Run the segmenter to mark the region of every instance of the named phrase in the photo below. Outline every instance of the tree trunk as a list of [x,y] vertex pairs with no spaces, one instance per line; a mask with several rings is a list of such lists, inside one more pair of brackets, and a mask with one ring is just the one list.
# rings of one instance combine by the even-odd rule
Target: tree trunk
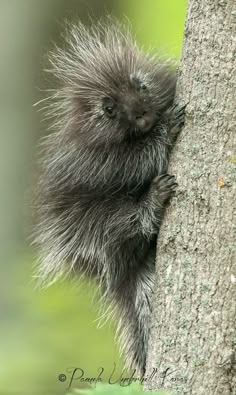
[[235,68],[236,42],[234,38],[236,17],[235,0],[189,0],[182,60],[178,82],[177,102],[187,103],[185,124],[172,155],[169,173],[176,175],[179,184],[177,196],[173,198],[163,221],[158,243],[156,270],[156,281],[153,304],[153,311],[147,368],[149,374],[157,367],[157,371],[151,383],[146,384],[146,390],[151,390],[165,388],[173,394],[220,395],[236,394],[234,341],[235,303],[235,291],[236,279],[234,269],[233,205],[235,200],[234,170],[236,158],[233,146],[236,120],[234,91],[235,87]]

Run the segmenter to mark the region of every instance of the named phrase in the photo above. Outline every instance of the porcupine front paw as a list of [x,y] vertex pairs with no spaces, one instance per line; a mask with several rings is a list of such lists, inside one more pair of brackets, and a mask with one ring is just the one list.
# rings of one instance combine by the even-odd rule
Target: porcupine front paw
[[155,177],[153,181],[152,182],[150,189],[151,196],[153,201],[157,203],[158,207],[163,206],[169,199],[171,197],[175,194],[176,189],[178,185],[176,181],[176,180],[175,176],[167,174],[163,174],[163,175]]

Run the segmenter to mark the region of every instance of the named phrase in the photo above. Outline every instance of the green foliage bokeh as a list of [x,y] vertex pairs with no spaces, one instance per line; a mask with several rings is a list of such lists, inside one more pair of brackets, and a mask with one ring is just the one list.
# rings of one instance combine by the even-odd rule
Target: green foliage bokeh
[[[143,391],[141,386],[135,384],[131,386],[127,387],[121,387],[117,385],[112,386],[108,384],[99,384],[94,388],[84,390],[78,389],[68,393],[67,395],[94,395],[92,394],[101,395],[138,395],[143,394]],[[152,395],[168,395],[168,393],[161,391],[162,392],[158,391],[159,392],[152,392]]]
[[[5,262],[1,262],[3,269],[8,272],[11,283],[2,282],[0,292],[0,302],[3,307],[1,311],[1,336],[0,393],[16,393],[29,394],[40,393],[44,395],[65,394],[68,382],[59,382],[58,376],[66,371],[71,366],[83,368],[87,377],[96,377],[97,371],[100,366],[104,366],[104,382],[108,379],[115,362],[118,376],[123,368],[123,364],[114,341],[115,330],[112,323],[97,330],[98,306],[95,295],[95,284],[89,284],[82,282],[77,286],[68,281],[54,285],[50,288],[41,290],[35,288],[33,277],[33,259],[29,249],[23,255],[19,254],[9,267],[4,267]],[[113,14],[125,21],[127,17],[131,23],[132,29],[141,45],[154,48],[170,57],[180,58],[186,5],[186,0],[119,0],[114,3]],[[71,14],[78,3],[77,15],[80,15],[80,1],[37,1],[38,12],[38,18],[45,18],[45,23],[50,19],[51,25],[56,25],[57,19],[55,15],[60,6],[62,11],[61,20],[64,14]],[[92,392],[99,394],[126,394],[133,395],[141,393],[141,389],[135,385],[125,388],[105,384],[97,387]],[[6,22],[19,27],[24,31],[25,25],[18,17],[17,9],[13,11]],[[25,49],[17,48],[17,55],[23,71],[19,78],[26,72],[24,66]],[[28,0],[12,1],[13,8],[21,3],[21,15],[27,14]],[[10,54],[12,43],[18,37],[12,31],[12,36],[7,38],[7,50]],[[36,90],[35,82],[29,78],[29,92]],[[71,394],[89,395],[91,392],[76,391],[72,389]],[[41,59],[37,59],[37,46],[34,53],[40,69]],[[87,1],[89,15],[91,12],[90,1]],[[20,103],[18,110],[21,113],[24,103]],[[17,209],[17,197],[14,202],[14,208]],[[96,14],[101,2],[97,2]],[[81,387],[81,383],[77,382],[75,387]],[[35,45],[41,46],[38,39]],[[47,41],[51,41],[52,37],[48,36]],[[45,10],[41,12],[41,3]],[[27,21],[30,15],[22,19]],[[69,10],[72,3],[74,8]],[[13,172],[17,172],[16,165]],[[26,28],[24,34],[28,34]],[[17,210],[23,210],[21,206]],[[24,122],[22,128],[26,127]]]
[[172,57],[179,58],[181,54],[183,33],[184,24],[187,0],[122,0],[123,21],[126,21],[125,15],[130,21],[138,41],[146,47],[154,48],[167,56]]

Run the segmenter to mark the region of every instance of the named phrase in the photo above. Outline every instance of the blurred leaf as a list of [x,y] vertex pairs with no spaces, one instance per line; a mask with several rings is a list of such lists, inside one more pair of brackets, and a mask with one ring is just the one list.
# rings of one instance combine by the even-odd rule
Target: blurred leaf
[[[143,388],[139,385],[132,385],[125,387],[123,387],[118,385],[102,384],[100,383],[94,388],[83,390],[78,389],[68,393],[67,395],[94,395],[92,394],[101,395],[106,395],[104,394],[111,395],[138,395],[146,393],[141,389]],[[168,395],[168,393],[164,392],[160,391],[162,392],[152,392],[152,395]]]

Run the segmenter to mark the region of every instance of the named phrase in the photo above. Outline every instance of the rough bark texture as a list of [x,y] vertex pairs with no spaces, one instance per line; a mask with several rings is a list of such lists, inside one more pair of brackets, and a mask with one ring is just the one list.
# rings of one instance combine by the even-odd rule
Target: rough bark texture
[[147,369],[147,373],[151,374],[153,367],[158,369],[151,383],[146,384],[146,390],[165,388],[173,394],[221,395],[236,394],[236,381],[234,357],[235,326],[235,262],[233,220],[235,197],[235,128],[236,124],[235,97],[235,61],[236,57],[235,30],[236,13],[235,0],[189,0],[187,15],[182,62],[178,84],[177,101],[187,103],[185,127],[178,140],[172,156],[169,173],[176,175],[179,185],[178,192],[167,210],[160,234],[157,253],[156,282],[153,305],[153,312]]

